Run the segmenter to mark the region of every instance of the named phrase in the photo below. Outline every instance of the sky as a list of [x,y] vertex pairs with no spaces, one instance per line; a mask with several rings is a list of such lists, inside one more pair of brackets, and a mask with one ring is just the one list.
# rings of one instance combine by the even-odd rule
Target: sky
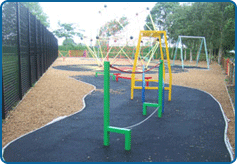
[[[89,38],[95,38],[98,33],[98,29],[104,24],[110,20],[120,18],[123,16],[127,17],[130,23],[126,28],[126,36],[129,37],[131,36],[138,37],[139,31],[145,24],[145,20],[149,12],[154,6],[156,2],[39,2],[42,8],[49,18],[50,26],[49,30],[51,31],[55,30],[59,28],[58,21],[62,23],[74,23],[78,30],[79,29],[86,30],[82,33]],[[78,38],[74,38],[74,42],[78,43],[83,42]],[[58,39],[59,46],[62,44],[63,39]],[[149,10],[146,9],[149,8]]]

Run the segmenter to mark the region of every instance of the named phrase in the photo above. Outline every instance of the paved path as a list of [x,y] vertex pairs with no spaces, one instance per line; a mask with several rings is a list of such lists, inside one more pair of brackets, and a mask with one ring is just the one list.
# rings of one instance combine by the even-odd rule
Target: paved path
[[[111,162],[140,162],[144,161],[161,162],[176,162],[193,161],[197,162],[210,161],[220,162],[225,161],[230,162],[230,155],[225,143],[224,139],[225,121],[219,105],[210,95],[198,90],[177,86],[173,86],[172,101],[168,102],[168,94],[165,92],[165,111],[162,118],[158,118],[156,114],[139,126],[132,128],[131,152],[124,151],[124,135],[121,134],[111,133],[110,147],[103,147],[103,75],[99,75],[97,78],[93,76],[79,76],[73,78],[95,85],[97,89],[85,98],[86,106],[83,111],[44,127],[20,138],[7,146],[4,150],[3,158],[7,161],[25,162],[27,161],[34,162],[38,161],[49,162],[66,162],[70,161],[79,162],[102,162],[106,161]],[[136,90],[134,100],[130,100],[130,80],[122,79],[117,82],[111,80],[110,84],[112,89],[110,107],[111,107],[110,126],[125,127],[138,123],[150,115],[156,109],[149,107],[147,116],[142,116],[141,90]],[[157,102],[157,90],[146,90],[146,102]]]

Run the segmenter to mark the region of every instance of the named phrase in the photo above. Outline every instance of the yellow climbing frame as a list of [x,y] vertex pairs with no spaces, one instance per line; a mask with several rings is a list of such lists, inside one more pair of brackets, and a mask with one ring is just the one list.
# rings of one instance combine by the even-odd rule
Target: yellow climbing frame
[[[161,38],[162,34],[164,36],[166,52],[167,62],[168,66],[169,80],[169,87],[165,87],[165,90],[168,90],[168,101],[171,101],[172,83],[172,75],[170,63],[169,53],[167,39],[166,31],[140,31],[139,36],[138,42],[135,55],[133,68],[132,72],[135,72],[131,74],[131,99],[133,99],[134,95],[134,89],[142,89],[142,87],[140,86],[135,86],[135,82],[137,81],[141,81],[141,79],[135,79],[135,73],[137,65],[138,56],[139,56],[140,45],[142,37],[148,37],[159,38],[161,58],[161,60],[164,60],[164,55],[162,49]],[[163,76],[165,80],[165,65],[163,65]],[[145,89],[158,89],[158,87],[145,87]],[[146,81],[154,81],[158,82],[158,80],[154,80],[148,79]]]

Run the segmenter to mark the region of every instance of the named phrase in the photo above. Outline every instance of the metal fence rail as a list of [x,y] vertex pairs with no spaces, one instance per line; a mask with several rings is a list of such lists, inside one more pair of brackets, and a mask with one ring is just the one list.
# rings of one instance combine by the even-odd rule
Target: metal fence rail
[[2,118],[4,119],[9,111],[19,102],[26,93],[43,74],[47,69],[53,62],[57,57],[58,48],[58,44],[57,40],[53,34],[46,29],[35,16],[30,13],[29,10],[20,3],[16,2],[6,2],[2,7]]

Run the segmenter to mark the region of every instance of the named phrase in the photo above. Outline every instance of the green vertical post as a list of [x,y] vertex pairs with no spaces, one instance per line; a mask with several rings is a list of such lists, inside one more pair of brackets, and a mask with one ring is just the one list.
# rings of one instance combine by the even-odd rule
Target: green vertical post
[[131,149],[131,130],[128,130],[125,134],[125,150],[130,151]]
[[109,146],[110,139],[110,135],[108,129],[110,122],[109,118],[110,116],[109,110],[110,106],[110,91],[109,93],[110,87],[110,71],[109,66],[110,68],[110,63],[107,61],[105,61],[104,64],[104,144],[105,146]]
[[110,132],[113,132],[123,134],[125,135],[125,150],[131,150],[131,129],[122,128],[114,127],[110,126],[110,62],[108,61],[104,61],[104,146],[109,146],[110,142]]
[[163,82],[164,84],[163,79],[163,68],[164,64],[163,60],[160,60],[159,72],[158,87],[158,103],[150,103],[144,102],[143,105],[143,115],[146,115],[147,113],[147,106],[151,107],[155,107],[158,108],[158,117],[161,118],[162,116],[162,111],[163,105],[162,101],[164,97],[163,96]]
[[143,106],[143,115],[146,116],[147,114],[147,105],[144,101]]
[[163,86],[163,63],[164,65],[163,60],[160,60],[159,73],[159,88],[158,86],[159,90],[158,95],[159,93],[158,102],[159,106],[158,113],[158,117],[161,118],[162,116],[162,104],[163,92],[163,88],[162,90]]

